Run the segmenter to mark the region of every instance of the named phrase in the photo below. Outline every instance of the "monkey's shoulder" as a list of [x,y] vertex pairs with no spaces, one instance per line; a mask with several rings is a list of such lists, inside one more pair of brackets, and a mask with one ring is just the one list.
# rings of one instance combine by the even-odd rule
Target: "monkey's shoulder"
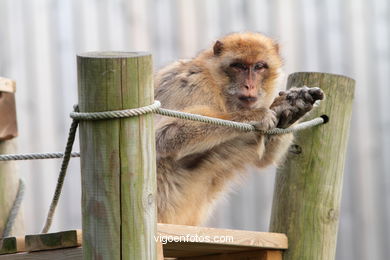
[[155,78],[155,98],[160,100],[174,96],[176,98],[184,98],[187,96],[197,96],[198,91],[204,95],[208,88],[213,84],[207,70],[203,64],[192,60],[179,60],[161,69],[157,74]]

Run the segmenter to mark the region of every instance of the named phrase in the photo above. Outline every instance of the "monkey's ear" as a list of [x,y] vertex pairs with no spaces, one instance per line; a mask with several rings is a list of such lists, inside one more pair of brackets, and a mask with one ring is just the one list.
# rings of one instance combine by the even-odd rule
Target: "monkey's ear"
[[217,40],[214,45],[213,48],[214,54],[215,56],[219,56],[222,52],[223,48],[223,43],[221,41]]

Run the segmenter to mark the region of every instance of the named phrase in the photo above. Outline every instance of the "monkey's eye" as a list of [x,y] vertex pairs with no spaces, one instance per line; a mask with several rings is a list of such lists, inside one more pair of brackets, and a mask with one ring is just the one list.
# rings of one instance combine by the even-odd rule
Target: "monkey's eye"
[[265,62],[259,62],[255,65],[254,69],[257,70],[268,69],[268,64]]
[[236,62],[231,64],[230,63],[230,67],[242,70],[246,70],[248,69],[247,65],[246,65],[242,63]]

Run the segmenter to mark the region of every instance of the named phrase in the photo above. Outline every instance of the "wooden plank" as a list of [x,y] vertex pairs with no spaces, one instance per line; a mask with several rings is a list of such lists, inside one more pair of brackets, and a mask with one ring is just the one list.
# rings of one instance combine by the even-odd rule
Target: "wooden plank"
[[[229,236],[233,238],[233,241],[225,242],[221,241],[199,242],[174,242],[162,243],[158,241],[158,244],[163,244],[158,254],[160,260],[163,254],[166,257],[181,257],[185,259],[192,257],[208,256],[213,255],[226,255],[245,256],[245,252],[251,253],[255,251],[269,258],[260,258],[265,260],[272,259],[280,259],[276,257],[280,255],[281,250],[287,249],[287,237],[283,234],[260,232],[237,230],[208,228],[204,227],[189,226],[165,224],[157,224],[158,234],[159,238],[178,237],[184,240],[192,240],[196,241],[195,236],[199,240],[206,239],[206,235],[211,241],[216,237]],[[77,257],[76,251],[67,251],[66,247],[79,247],[81,244],[81,230],[72,230],[61,232],[26,236],[26,251],[50,250],[57,259],[69,259],[67,252],[72,252],[71,255]],[[23,256],[19,255],[14,259],[39,259],[32,254],[26,253]],[[59,253],[59,250],[51,250],[63,248],[64,253]],[[44,254],[43,257],[48,257],[49,254]],[[235,260],[240,258],[231,258]]]
[[[0,237],[15,235],[20,235],[23,231],[23,222],[21,217],[21,213],[18,213],[12,227],[12,231],[8,227],[8,233],[5,229],[8,222],[10,213],[17,195],[20,184],[15,162],[8,161],[10,162],[0,162]],[[16,153],[16,140],[10,140],[17,136],[16,108],[15,103],[15,82],[5,78],[0,78],[0,154]],[[12,239],[11,238],[2,241],[1,251],[11,250]],[[16,240],[14,244],[16,249]],[[3,248],[4,245],[7,248]]]
[[[5,255],[0,255],[0,260],[60,260],[81,260],[82,258],[83,249],[80,247],[75,248],[59,249],[56,250],[34,252],[20,253]],[[209,256],[178,258],[185,260],[196,260],[200,259],[205,260],[243,260],[241,259],[250,260],[282,260],[282,252],[278,250],[265,250],[267,251],[262,251],[242,252],[230,254],[220,254]]]
[[0,255],[5,254],[11,254],[13,253],[25,251],[25,248],[24,237],[6,237],[1,239],[0,240]]
[[0,255],[0,260],[82,260],[83,258],[83,251],[81,247],[77,247],[75,248],[60,249],[54,250],[44,251],[32,252],[20,253],[5,255]]
[[[83,252],[81,247],[75,247],[77,248],[56,249],[58,250],[42,251],[4,255],[0,255],[0,260],[50,260],[54,259],[59,260],[81,260]],[[177,259],[190,260],[194,259],[211,260],[243,260],[241,259],[250,260],[282,260],[282,252],[279,250],[267,250],[263,251],[242,252],[226,254],[218,254],[206,256],[192,257],[184,257]]]
[[15,81],[12,80],[7,78],[0,77],[0,92],[16,93],[16,85]]
[[157,242],[157,260],[164,260],[164,255],[163,246],[161,242]]
[[16,114],[15,95],[14,93],[4,92],[0,92],[0,141],[8,140],[13,138],[17,136],[18,135],[17,124]]
[[[113,120],[85,121],[80,122],[80,139],[82,190],[82,214],[84,258],[90,259],[97,255],[103,258],[116,259],[156,259],[156,244],[154,238],[156,231],[156,208],[155,201],[156,185],[155,140],[152,113],[136,117]],[[80,111],[85,112],[107,111],[141,107],[152,104],[154,100],[152,77],[152,68],[151,55],[144,53],[99,52],[78,55],[78,71],[79,103]]]
[[352,103],[354,92],[354,80],[344,76],[321,73],[295,73],[289,76],[288,86],[316,86],[322,88],[326,96],[325,100],[310,114],[314,116],[328,115],[329,120],[327,124],[296,133],[294,144],[301,148],[301,153],[289,153],[285,164],[277,170],[270,231],[286,233],[289,239],[289,248],[284,255],[284,259],[289,260],[312,259],[334,259],[336,250],[337,231],[340,213],[341,191],[349,128],[352,110]]
[[256,251],[241,252],[235,253],[229,253],[210,255],[206,256],[184,257],[180,257],[176,260],[245,260],[282,260],[282,251],[278,250],[258,250]]
[[26,235],[25,237],[26,251],[37,251],[55,249],[81,246],[82,237],[81,230],[70,230],[68,231],[64,231],[60,232],[43,234],[31,235]]
[[170,236],[181,237],[189,237],[193,236],[204,237],[208,236],[212,238],[213,237],[232,237],[233,241],[226,242],[222,242],[216,241],[208,244],[223,245],[241,246],[254,247],[264,248],[281,249],[288,249],[288,240],[286,235],[281,233],[259,232],[241,230],[223,229],[210,228],[206,227],[190,226],[181,225],[165,224],[159,223],[157,226],[158,235],[166,237]]
[[263,260],[282,260],[283,258],[283,251],[277,250],[267,250],[265,255],[265,259]]

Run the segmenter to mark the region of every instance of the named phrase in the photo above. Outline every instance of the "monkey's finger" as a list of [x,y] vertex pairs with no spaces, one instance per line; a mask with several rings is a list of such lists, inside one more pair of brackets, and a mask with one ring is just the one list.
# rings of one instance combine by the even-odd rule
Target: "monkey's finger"
[[282,111],[279,117],[279,121],[278,122],[277,127],[282,128],[286,128],[290,126],[292,124],[291,121],[293,121],[294,113],[295,112],[291,110],[296,110],[294,109],[287,109],[283,111]]
[[297,113],[299,117],[303,116],[304,114],[312,109],[314,101],[313,103],[312,103],[305,101],[307,100],[301,99],[297,99],[295,105],[298,109]]
[[311,88],[309,89],[309,93],[314,99],[315,100],[323,100],[324,98],[324,94],[322,90],[320,88],[316,87],[315,88]]
[[311,104],[314,104],[315,100],[312,96],[312,95],[307,92],[305,92],[304,94],[303,92],[303,97],[306,103],[307,102]]
[[296,99],[297,99],[298,95],[298,92],[296,91],[289,91],[287,94],[286,99],[290,101],[292,101]]

